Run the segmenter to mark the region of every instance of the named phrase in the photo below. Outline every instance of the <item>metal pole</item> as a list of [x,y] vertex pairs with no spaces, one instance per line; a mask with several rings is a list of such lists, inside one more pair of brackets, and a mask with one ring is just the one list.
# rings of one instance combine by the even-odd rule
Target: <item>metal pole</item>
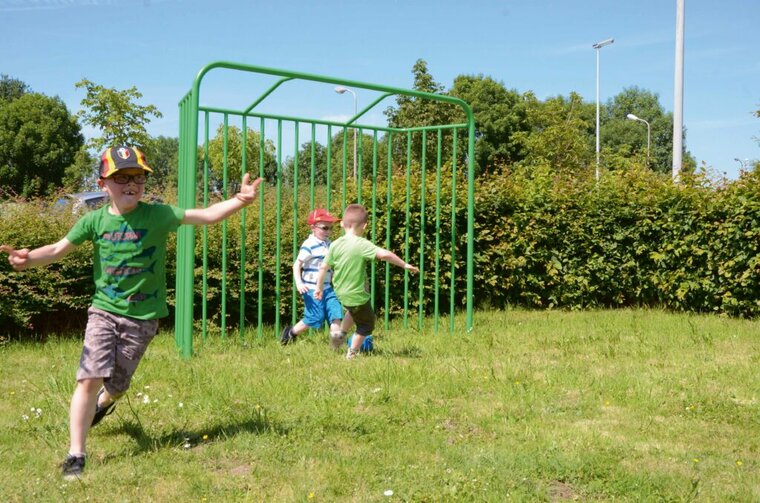
[[600,72],[599,53],[601,48],[614,42],[614,38],[610,38],[594,44],[592,46],[596,51],[596,164],[595,175],[597,182],[599,179],[600,151]]
[[595,142],[596,160],[595,177],[598,182],[599,179],[600,149],[600,94],[599,61],[600,47],[596,47],[596,127]]
[[682,165],[683,139],[683,91],[684,69],[684,35],[685,13],[685,0],[677,0],[675,58],[674,99],[673,145],[673,153],[672,176],[674,182],[678,182]]
[[[354,107],[354,118],[358,111],[358,103],[357,94],[353,90],[343,86],[337,86],[335,89],[336,93],[343,94],[347,91],[353,95]],[[354,126],[353,131],[354,131],[353,160],[353,174],[355,181],[357,178],[357,130]]]

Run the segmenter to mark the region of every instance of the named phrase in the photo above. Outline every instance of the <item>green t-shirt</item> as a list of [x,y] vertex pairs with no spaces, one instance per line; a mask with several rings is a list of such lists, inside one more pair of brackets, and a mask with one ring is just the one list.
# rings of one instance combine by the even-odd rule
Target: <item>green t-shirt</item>
[[367,278],[365,262],[374,260],[379,248],[364,237],[357,236],[350,234],[345,234],[330,244],[325,260],[333,270],[332,285],[337,296],[343,305],[350,307],[360,306],[369,301],[370,295],[365,288]]
[[184,217],[185,211],[172,205],[141,203],[134,210],[124,215],[114,215],[108,212],[108,206],[87,213],[73,226],[66,237],[72,244],[79,245],[86,241],[92,241],[94,246],[93,272],[95,291],[92,301],[93,306],[112,313],[146,320],[168,316],[166,300],[166,245],[168,234],[176,231]]

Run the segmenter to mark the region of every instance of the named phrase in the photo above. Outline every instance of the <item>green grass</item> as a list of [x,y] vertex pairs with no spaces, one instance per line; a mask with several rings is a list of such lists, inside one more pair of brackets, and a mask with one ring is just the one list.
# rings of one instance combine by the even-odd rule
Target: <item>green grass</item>
[[66,483],[56,469],[68,445],[68,407],[81,345],[79,339],[54,339],[44,343],[12,342],[0,346],[0,482],[4,501],[492,501],[759,501],[760,495],[760,332],[758,322],[640,310],[583,312],[537,312],[517,311],[476,313],[474,331],[453,335],[403,327],[401,322],[376,333],[376,354],[350,362],[330,351],[325,338],[314,336],[282,349],[271,334],[265,341],[209,340],[190,361],[180,360],[170,333],[159,336],[148,351],[126,399],[90,434],[88,464],[84,480]]

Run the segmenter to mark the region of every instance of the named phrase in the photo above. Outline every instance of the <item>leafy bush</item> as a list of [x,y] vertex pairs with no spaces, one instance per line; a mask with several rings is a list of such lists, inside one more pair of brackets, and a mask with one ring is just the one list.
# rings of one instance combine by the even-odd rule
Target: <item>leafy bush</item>
[[[638,169],[606,173],[598,184],[591,176],[558,174],[547,168],[498,170],[477,180],[475,194],[474,303],[478,306],[582,309],[592,307],[659,306],[681,311],[710,312],[739,317],[758,317],[760,308],[760,173],[743,173],[738,180],[717,185],[691,175],[675,186],[667,177]],[[377,205],[365,235],[421,267],[424,275],[405,278],[403,270],[389,267],[387,306],[385,264],[377,264],[375,288],[376,308],[395,314],[418,309],[421,296],[424,312],[432,313],[437,294],[441,313],[449,312],[453,269],[454,307],[459,309],[465,304],[467,199],[464,175],[456,173],[459,185],[455,194],[447,187],[436,193],[436,173],[426,173],[424,192],[421,175],[391,177],[392,202],[387,209],[388,180],[378,179],[375,194],[368,179],[362,187],[362,202],[371,210],[373,197]],[[276,234],[278,194],[274,186],[265,188],[262,219],[255,204],[246,213],[245,264],[241,252],[241,215],[232,216],[227,222],[227,323],[236,324],[239,316],[240,269],[244,269],[246,304],[244,316],[249,323],[272,322],[278,310],[281,316],[301,308],[299,299],[292,305],[292,251],[309,233],[303,217],[311,209],[308,190],[299,191],[297,210],[301,216],[294,233],[292,190],[280,189],[280,234]],[[7,332],[42,332],[72,325],[82,327],[91,291],[91,249],[88,244],[57,264],[19,274],[12,272],[4,259],[0,264],[0,322]],[[4,202],[0,215],[0,242],[30,248],[53,242],[66,234],[75,217],[37,202]],[[208,278],[206,295],[209,319],[218,324],[221,317],[223,225],[208,226]],[[168,244],[169,303],[173,305],[175,237]],[[202,228],[195,232],[196,279],[201,276],[203,251]],[[358,187],[349,180],[345,201],[357,201]],[[332,194],[331,211],[340,213],[342,192]],[[260,281],[258,246],[260,226],[264,229]],[[446,187],[452,175],[450,167],[441,169],[442,187]],[[317,206],[325,206],[326,193],[317,189],[315,196]],[[200,279],[195,280],[196,305],[204,292]],[[262,319],[258,320],[259,289],[263,298]]]

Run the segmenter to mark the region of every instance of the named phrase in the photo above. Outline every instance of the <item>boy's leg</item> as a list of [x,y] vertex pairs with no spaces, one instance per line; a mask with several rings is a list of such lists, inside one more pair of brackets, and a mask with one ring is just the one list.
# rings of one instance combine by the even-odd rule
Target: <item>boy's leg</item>
[[303,333],[309,328],[314,327],[319,327],[323,325],[323,320],[321,316],[319,301],[313,298],[313,291],[311,289],[302,295],[304,302],[304,316],[295,326],[285,326],[281,333],[280,341],[282,345],[286,345],[295,342],[296,338]]
[[95,413],[96,394],[101,387],[103,382],[103,378],[94,378],[92,379],[83,379],[78,381],[71,400],[70,409],[70,444],[69,453],[75,455],[84,455],[86,452],[86,437]]
[[[343,324],[344,312],[343,307],[337,297],[331,286],[324,290],[323,299],[323,311],[325,319],[330,320],[330,345],[333,350],[340,350],[346,339],[347,331],[343,329]],[[348,317],[348,325],[353,324],[353,320],[347,310],[345,316]]]
[[351,346],[348,350],[346,356],[347,359],[352,359],[358,354],[367,336],[371,335],[374,329],[376,318],[370,302],[368,302],[355,308],[349,308],[352,316],[356,324],[356,331],[352,337]]

